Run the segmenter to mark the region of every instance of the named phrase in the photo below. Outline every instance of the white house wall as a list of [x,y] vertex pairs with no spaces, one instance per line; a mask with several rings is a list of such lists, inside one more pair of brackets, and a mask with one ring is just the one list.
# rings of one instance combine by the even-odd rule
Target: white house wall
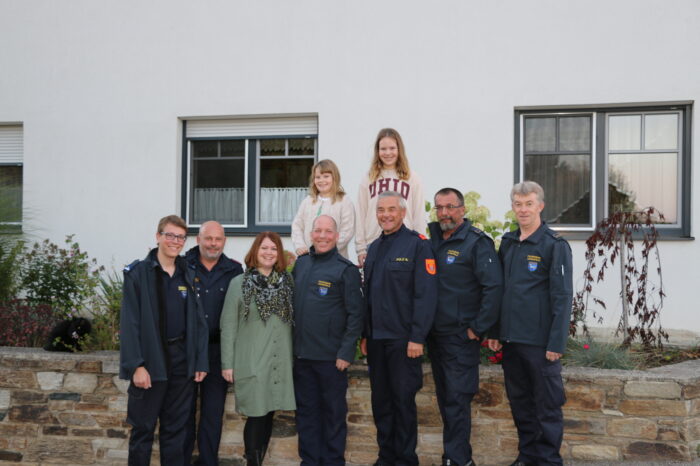
[[[541,1],[292,1],[96,1],[92,0],[50,1],[0,0],[0,122],[23,122],[25,228],[35,236],[60,241],[65,234],[74,234],[81,245],[101,262],[116,267],[143,255],[154,240],[156,220],[167,213],[181,213],[182,119],[187,117],[306,113],[318,113],[320,158],[332,157],[340,167],[346,189],[354,200],[360,178],[368,168],[373,140],[379,127],[394,126],[404,137],[412,169],[421,174],[427,195],[444,186],[478,191],[496,218],[506,212],[514,165],[514,108],[523,106],[695,101],[700,97],[700,2],[635,0]],[[695,240],[662,243],[667,300],[663,323],[669,328],[700,330],[696,295],[700,247]],[[226,252],[240,260],[252,238],[231,237]],[[577,278],[583,266],[583,243],[573,242]],[[692,220],[700,216],[698,189],[693,189]],[[693,184],[698,178],[698,163],[693,159]],[[692,138],[697,141],[698,125],[693,121]]]

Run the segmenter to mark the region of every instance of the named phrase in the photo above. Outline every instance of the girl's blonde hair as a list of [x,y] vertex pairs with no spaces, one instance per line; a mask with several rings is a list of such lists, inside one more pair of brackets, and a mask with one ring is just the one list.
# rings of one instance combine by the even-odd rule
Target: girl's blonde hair
[[320,193],[317,188],[314,181],[316,170],[320,171],[321,174],[325,173],[329,173],[332,175],[333,181],[331,188],[331,194],[332,202],[342,200],[345,194],[346,194],[341,184],[341,180],[339,171],[335,163],[329,159],[323,159],[312,166],[309,182],[309,194],[312,198],[314,202],[316,202]]
[[379,156],[379,144],[382,139],[388,137],[395,140],[398,148],[398,155],[395,169],[399,178],[406,181],[410,176],[410,167],[405,152],[405,148],[400,134],[394,128],[382,128],[379,132],[376,138],[374,146],[374,155],[368,175],[370,182],[374,182],[378,179],[383,167],[383,164]]

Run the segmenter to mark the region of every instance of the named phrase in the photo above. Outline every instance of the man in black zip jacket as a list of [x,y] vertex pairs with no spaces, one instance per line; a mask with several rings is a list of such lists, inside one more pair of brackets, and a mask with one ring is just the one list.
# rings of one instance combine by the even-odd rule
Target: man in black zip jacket
[[517,218],[519,229],[505,234],[499,250],[504,272],[504,292],[499,323],[493,332],[500,340],[489,340],[489,348],[499,350],[503,344],[503,367],[506,389],[519,438],[519,456],[511,466],[546,465],[563,465],[559,451],[563,435],[563,419],[561,407],[566,402],[561,374],[561,364],[559,360],[564,352],[568,335],[573,293],[572,280],[572,255],[568,243],[541,220],[540,215],[544,207],[544,192],[540,185],[530,180],[515,184],[511,192],[512,208]]
[[435,194],[434,205],[438,221],[430,224],[429,228],[437,265],[438,289],[438,306],[428,344],[438,403],[443,423],[443,465],[462,466],[474,466],[470,442],[471,424],[471,402],[479,386],[480,340],[498,319],[502,292],[502,269],[491,238],[464,218],[465,211],[463,194],[454,188],[443,188]]
[[384,233],[370,245],[364,264],[364,286],[367,309],[365,331],[366,340],[362,342],[363,351],[368,357],[373,416],[377,430],[379,453],[376,465],[418,465],[418,458],[415,452],[417,441],[417,415],[415,395],[422,386],[422,358],[426,339],[432,325],[437,301],[436,265],[428,238],[403,226],[406,209],[405,201],[400,194],[392,191],[386,191],[378,196],[376,211],[378,222]]
[[156,422],[160,421],[159,437],[161,465],[184,465],[185,425],[187,421],[195,382],[203,380],[209,370],[207,358],[208,334],[207,325],[194,288],[194,272],[179,255],[186,240],[186,223],[179,217],[172,215],[160,219],[156,236],[158,247],[152,250],[143,261],[136,261],[125,268],[120,331],[120,378],[131,381],[128,390],[127,421],[132,427],[129,442],[128,465],[149,465]]
[[[202,224],[196,238],[197,245],[189,250],[185,256],[189,267],[195,271],[195,289],[202,305],[209,331],[208,350],[210,373],[203,381],[195,385],[190,417],[186,427],[185,464],[190,464],[196,436],[199,453],[196,465],[218,466],[218,453],[222,429],[225,401],[229,383],[221,376],[220,316],[227,290],[232,278],[244,272],[240,263],[227,257],[223,252],[226,241],[225,233],[221,224],[215,221],[209,221]],[[198,398],[200,407],[199,412],[199,429],[196,428],[196,407]]]
[[327,215],[321,215],[314,220],[311,236],[312,246],[309,253],[298,257],[293,270],[295,284],[294,303],[294,365],[293,369],[295,396],[297,405],[296,416],[299,455],[303,466],[341,466],[345,464],[344,454],[347,434],[346,414],[347,410],[346,394],[348,385],[347,369],[354,359],[356,343],[361,333],[364,319],[360,275],[357,266],[339,254],[336,246],[339,236],[335,220]]

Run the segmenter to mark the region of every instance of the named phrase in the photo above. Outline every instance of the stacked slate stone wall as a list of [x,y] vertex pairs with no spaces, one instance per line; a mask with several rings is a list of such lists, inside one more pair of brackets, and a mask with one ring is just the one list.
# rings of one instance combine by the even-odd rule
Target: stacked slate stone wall
[[[51,353],[36,349],[0,348],[0,464],[126,464],[129,427],[125,422],[127,383],[117,378],[118,354],[110,352],[74,355]],[[614,371],[585,368],[566,369],[564,375],[568,402],[564,408],[565,433],[562,451],[565,458],[584,460],[697,461],[700,444],[700,360],[648,371]],[[508,464],[517,456],[517,434],[511,420],[500,367],[488,366],[481,369],[480,391],[473,404],[473,443],[476,462],[481,465]],[[375,430],[372,422],[369,383],[365,366],[354,365],[350,373],[347,459],[349,464],[372,464],[376,458]],[[441,425],[429,366],[425,366],[424,386],[417,397],[419,416],[419,455],[421,464],[441,464]],[[277,415],[267,464],[298,464],[293,413],[284,412]],[[235,413],[234,398],[229,395],[220,454],[224,464],[242,464],[243,446],[242,442],[243,418]]]

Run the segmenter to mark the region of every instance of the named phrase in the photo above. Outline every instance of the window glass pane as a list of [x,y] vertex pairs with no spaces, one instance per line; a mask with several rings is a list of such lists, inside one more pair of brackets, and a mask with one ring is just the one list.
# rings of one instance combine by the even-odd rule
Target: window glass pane
[[580,117],[559,117],[559,151],[590,151],[591,143],[591,117],[587,116]]
[[260,187],[258,207],[258,221],[262,223],[291,223],[300,203],[308,193],[308,184],[309,174],[314,163],[314,159],[273,160],[260,160]]
[[608,179],[609,185],[609,212],[623,211],[636,211],[652,206],[664,215],[666,223],[677,223],[678,169],[678,157],[676,153],[655,153],[651,154],[610,154]]
[[586,226],[591,225],[591,155],[537,155],[525,157],[525,179],[536,181],[543,187],[545,194],[545,208],[542,214],[542,218],[551,224],[582,225]]
[[304,138],[300,139],[288,139],[289,149],[289,155],[308,155],[312,156],[315,155],[315,138]]
[[22,166],[0,166],[0,223],[5,222],[21,222],[22,218]]
[[641,115],[621,115],[617,116],[610,116],[608,120],[609,132],[608,130],[609,150],[640,150],[641,132]]
[[193,158],[218,157],[218,147],[219,141],[192,141],[192,152]]
[[245,164],[243,158],[230,159],[208,160],[193,161],[192,186],[190,213],[190,222],[196,224],[211,220],[216,220],[223,224],[240,224],[244,223],[245,201]]
[[244,157],[245,153],[245,140],[224,140],[220,142],[221,157]]
[[678,114],[650,114],[645,116],[644,145],[646,150],[672,150],[677,149],[678,143]]
[[556,122],[555,118],[525,118],[525,152],[543,152],[556,150],[556,130],[555,126]]
[[282,156],[286,155],[285,148],[286,139],[264,139],[260,141],[260,156]]

